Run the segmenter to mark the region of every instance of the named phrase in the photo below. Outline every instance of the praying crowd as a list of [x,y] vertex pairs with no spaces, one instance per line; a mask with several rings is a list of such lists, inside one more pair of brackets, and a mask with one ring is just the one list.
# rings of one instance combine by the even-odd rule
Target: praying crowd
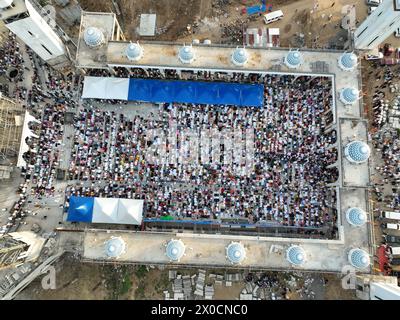
[[[66,194],[136,198],[145,199],[145,215],[150,218],[171,215],[181,218],[198,218],[227,219],[247,218],[250,223],[261,221],[275,221],[286,226],[321,227],[335,220],[336,195],[335,190],[326,186],[338,179],[337,169],[327,167],[337,161],[337,150],[329,147],[336,142],[336,131],[324,132],[332,117],[331,113],[332,89],[330,81],[325,78],[296,77],[288,75],[269,75],[256,80],[265,84],[265,105],[261,108],[182,104],[165,104],[149,115],[135,115],[130,118],[121,112],[104,110],[88,105],[77,113],[74,123],[75,133],[70,164],[69,179],[87,182],[87,186],[72,186]],[[239,140],[245,141],[248,130],[254,131],[253,148],[240,152],[221,143],[217,147],[221,156],[217,161],[205,161],[200,157],[190,161],[184,161],[190,151],[191,140],[185,134],[189,129],[200,139],[202,133],[212,129],[219,131],[230,130],[242,132]],[[160,144],[165,144],[165,153],[149,156],[148,151]],[[212,148],[200,148],[206,159],[212,159]],[[245,151],[251,151],[251,172],[243,170],[249,158]],[[163,133],[167,136],[172,124],[176,126],[173,139],[163,138]],[[243,154],[235,156],[235,152]]]

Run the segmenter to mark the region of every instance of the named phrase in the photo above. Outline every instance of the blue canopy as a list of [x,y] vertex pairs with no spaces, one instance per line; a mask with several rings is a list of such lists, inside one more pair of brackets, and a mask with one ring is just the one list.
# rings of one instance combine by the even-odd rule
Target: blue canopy
[[93,197],[80,197],[72,196],[70,199],[68,212],[67,221],[76,222],[92,222],[94,199]]
[[133,101],[142,101],[158,103],[164,102],[167,103],[179,102],[184,103],[208,104],[223,105],[248,106],[263,107],[264,86],[260,84],[245,84],[222,82],[211,82],[172,80],[170,81],[165,80],[141,79],[131,78],[129,81],[129,87],[128,100]]

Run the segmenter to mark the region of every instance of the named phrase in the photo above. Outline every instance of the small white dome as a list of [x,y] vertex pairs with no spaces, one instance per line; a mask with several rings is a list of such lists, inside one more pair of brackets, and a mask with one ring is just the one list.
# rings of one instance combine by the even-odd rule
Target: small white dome
[[238,264],[244,260],[246,256],[245,248],[244,247],[241,243],[237,242],[231,242],[226,248],[226,255],[229,261],[234,264]]
[[181,240],[171,239],[168,243],[166,247],[166,254],[168,258],[172,261],[179,261],[182,257],[184,254],[185,250],[185,246],[183,242]]
[[88,46],[93,48],[96,47],[97,47],[104,43],[104,36],[103,32],[99,29],[95,27],[89,27],[85,29],[83,37],[85,42]]
[[129,60],[133,61],[137,61],[141,59],[143,55],[143,48],[137,43],[131,43],[127,46],[126,51],[126,55]]
[[124,241],[119,237],[112,237],[111,239],[105,242],[105,246],[104,247],[106,256],[112,258],[116,258],[120,256],[121,254],[125,253],[125,249],[126,245]]
[[302,61],[302,56],[300,52],[298,51],[290,51],[286,56],[284,61],[287,67],[290,68],[297,68],[301,65]]
[[359,208],[355,207],[351,208],[349,208],[346,213],[346,218],[349,224],[353,225],[354,226],[361,226],[365,224],[367,220],[367,216],[365,211]]
[[358,249],[354,249],[350,250],[348,257],[349,263],[353,266],[358,269],[363,269],[367,268],[370,264],[370,258],[368,254],[368,253],[361,249],[356,248]]
[[348,144],[345,148],[345,155],[348,160],[348,161],[358,164],[363,163],[367,161],[370,155],[370,148],[365,142],[359,141],[353,141]]
[[305,263],[306,259],[306,255],[304,249],[301,247],[296,245],[292,245],[294,246],[289,247],[287,251],[286,256],[287,260],[292,264],[297,265],[301,265]]
[[0,0],[0,7],[1,9],[9,7],[13,2],[13,0]]
[[339,57],[338,64],[339,66],[342,70],[347,71],[352,71],[355,67],[356,66],[358,61],[357,56],[353,53],[344,53]]
[[359,93],[357,89],[353,88],[344,88],[340,93],[340,100],[346,105],[350,105],[355,103],[359,98]]
[[232,63],[236,65],[237,66],[243,66],[248,60],[248,55],[246,50],[244,49],[246,48],[236,48],[233,52],[231,58]]
[[180,48],[178,55],[179,60],[183,63],[188,64],[192,63],[195,57],[194,51],[192,47],[190,46],[184,46]]

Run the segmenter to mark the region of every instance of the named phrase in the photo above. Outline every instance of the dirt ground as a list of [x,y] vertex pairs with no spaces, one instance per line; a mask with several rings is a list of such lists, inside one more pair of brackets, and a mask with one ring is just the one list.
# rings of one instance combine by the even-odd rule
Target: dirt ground
[[[56,290],[43,290],[41,286],[42,276],[36,279],[16,297],[16,300],[105,300],[142,300],[146,299],[157,300],[164,300],[163,290],[172,290],[172,282],[168,280],[168,269],[148,268],[141,266],[114,265],[110,264],[105,265],[97,264],[82,263],[67,254],[56,264]],[[316,293],[314,298],[331,300],[340,299],[344,300],[355,299],[354,291],[342,289],[340,278],[335,275],[329,275],[313,274],[314,284],[309,288]],[[233,282],[231,288],[223,285],[214,285],[215,291],[214,300],[238,300],[241,292],[245,287],[245,282]],[[293,300],[307,299],[305,295],[300,296],[298,292],[304,287],[304,281],[298,278],[296,287],[289,291],[288,299]],[[288,273],[275,273],[280,280],[281,285],[273,289],[278,291],[287,285]],[[198,273],[198,269],[174,269],[181,275],[191,275]],[[208,270],[208,273],[224,274],[225,270]],[[328,285],[324,287],[320,279],[328,279]],[[207,276],[207,284],[214,283]]]
[[80,263],[69,256],[64,256],[56,265],[56,290],[43,290],[41,286],[42,276],[36,279],[16,297],[16,300],[32,299],[37,300],[100,300],[115,299],[128,300],[154,299],[156,300],[163,299],[163,291],[169,286],[168,277],[168,271],[153,269],[148,270],[143,266],[134,266],[108,265]]
[[[247,27],[266,27],[261,16],[256,15],[250,16],[241,13],[243,8],[251,5],[260,4],[260,0],[189,0],[185,1],[177,0],[143,0],[139,1],[123,0],[116,0],[121,12],[117,17],[127,39],[135,41],[141,39],[137,32],[140,24],[140,13],[157,13],[156,26],[156,37],[142,37],[142,39],[149,40],[175,41],[191,43],[195,39],[202,41],[208,39],[215,43],[228,43],[241,45],[243,41],[240,32]],[[282,10],[284,14],[283,19],[267,26],[280,29],[282,47],[342,47],[347,37],[347,32],[339,27],[342,16],[343,5],[355,5],[357,20],[362,21],[367,15],[367,7],[364,1],[342,0],[269,0],[267,5],[272,5],[272,10]],[[90,11],[116,12],[111,1],[79,0],[83,10]],[[392,36],[389,40],[400,45],[400,41]],[[298,42],[302,35],[304,42]],[[314,10],[314,5],[318,3],[318,8]]]
[[[118,16],[119,22],[127,38],[131,40],[136,40],[140,38],[137,32],[140,24],[140,15],[146,13],[152,13],[157,14],[156,23],[156,29],[165,28],[165,32],[156,37],[157,40],[166,40],[171,41],[175,40],[185,31],[188,24],[192,24],[196,19],[200,19],[210,14],[212,0],[188,0],[184,1],[176,0],[143,0],[139,1],[123,0],[118,0],[117,2],[122,14]],[[116,12],[111,1],[84,0],[80,0],[81,8],[87,11],[91,11]]]

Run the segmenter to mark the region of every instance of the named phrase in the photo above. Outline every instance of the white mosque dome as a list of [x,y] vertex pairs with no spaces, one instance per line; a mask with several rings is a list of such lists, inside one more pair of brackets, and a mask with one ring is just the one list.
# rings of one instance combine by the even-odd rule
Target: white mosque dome
[[292,264],[297,265],[301,265],[305,263],[306,259],[306,255],[304,250],[302,247],[295,245],[293,245],[289,247],[286,253],[286,257],[288,261]]
[[106,255],[111,258],[116,258],[118,257],[125,252],[126,243],[119,237],[112,237],[111,239],[105,242],[105,246],[104,247]]
[[1,9],[9,7],[13,2],[13,0],[0,0],[0,7]]
[[93,48],[96,47],[97,47],[104,43],[104,36],[103,32],[99,29],[95,27],[89,27],[85,29],[83,37],[85,42],[88,46]]
[[368,253],[361,249],[356,248],[349,251],[348,258],[350,264],[356,268],[359,269],[363,269],[367,268],[370,264],[370,258],[368,254]]
[[287,67],[290,68],[296,68],[300,66],[302,62],[302,56],[300,52],[296,50],[297,51],[290,51],[286,56],[284,61]]
[[351,207],[353,208],[349,208],[346,212],[346,218],[349,224],[353,225],[354,226],[361,226],[365,224],[367,220],[367,216],[365,211],[360,208],[356,207]]
[[169,241],[166,247],[166,254],[168,258],[172,261],[178,261],[181,259],[185,252],[185,247],[184,243],[180,240],[173,239]]
[[358,62],[357,56],[353,53],[344,53],[339,57],[338,64],[339,66],[342,70],[347,71],[352,71],[356,66]]
[[357,89],[353,88],[344,88],[340,93],[340,100],[346,105],[350,105],[355,103],[359,98],[359,93]]
[[226,255],[229,261],[234,264],[238,264],[242,262],[245,259],[246,255],[245,249],[243,245],[241,243],[237,242],[231,242],[226,248]]
[[195,57],[194,51],[192,47],[190,46],[184,46],[179,49],[178,57],[179,59],[182,63],[188,64],[192,63]]
[[126,55],[129,60],[133,61],[137,61],[141,59],[143,55],[143,48],[137,43],[131,43],[127,46],[126,51]]
[[353,141],[348,144],[345,148],[345,155],[348,160],[353,163],[357,163],[357,164],[366,162],[368,159],[370,155],[370,148],[365,142],[359,141]]
[[245,48],[236,48],[233,52],[231,58],[232,63],[233,63],[237,66],[242,66],[247,62],[248,58],[248,54]]

